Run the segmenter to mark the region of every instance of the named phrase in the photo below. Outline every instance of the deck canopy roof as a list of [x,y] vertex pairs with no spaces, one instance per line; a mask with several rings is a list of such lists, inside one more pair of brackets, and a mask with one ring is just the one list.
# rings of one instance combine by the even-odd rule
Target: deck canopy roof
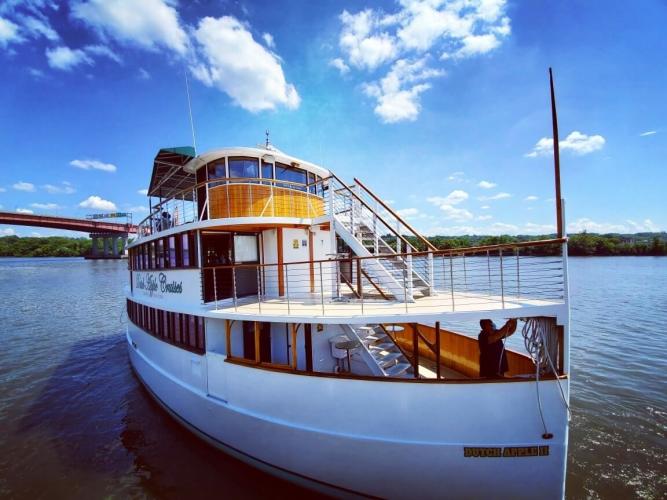
[[[183,166],[196,156],[194,148],[189,146],[160,149],[154,160],[152,175],[148,191],[148,195],[158,197],[163,199],[173,197],[185,189],[195,185],[196,181],[194,174],[183,169]],[[185,199],[192,199],[192,193],[186,193]]]

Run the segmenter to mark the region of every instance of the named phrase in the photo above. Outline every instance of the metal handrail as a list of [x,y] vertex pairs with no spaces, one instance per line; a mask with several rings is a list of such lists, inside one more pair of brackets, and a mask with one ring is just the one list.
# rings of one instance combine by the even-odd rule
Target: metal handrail
[[364,260],[400,257],[427,257],[428,255],[454,257],[465,254],[471,254],[495,250],[500,250],[513,249],[518,247],[541,246],[547,246],[557,244],[561,244],[567,242],[567,237],[553,239],[511,243],[452,249],[445,249],[433,251],[411,252],[398,254],[394,254],[363,256],[352,256],[345,258],[336,258],[313,260],[297,261],[280,264],[233,264],[209,266],[203,266],[204,269],[229,269],[233,267],[238,268],[246,267],[253,268],[258,266],[263,267],[268,267],[282,265],[310,264],[325,263],[348,262],[352,260]]
[[[202,181],[180,191],[168,198],[153,206],[154,212],[158,212],[160,208],[174,200],[180,200],[182,195],[191,193],[202,187],[204,187],[211,183],[216,183],[218,185],[212,187],[219,185],[234,184],[254,184],[269,185],[273,187],[296,190],[302,192],[300,189],[296,189],[296,187],[303,188],[314,186],[323,181],[329,179],[329,177],[320,180],[310,184],[306,184],[278,179],[241,177],[241,178],[220,177],[215,179],[210,179]],[[147,216],[136,225],[139,226],[156,215],[154,213]],[[308,194],[323,198],[316,194],[305,191]],[[187,200],[194,202],[197,200]]]
[[382,200],[365,186],[358,178],[354,178],[355,183],[363,189],[367,193],[377,202],[399,222],[404,226],[416,237],[426,245],[426,247],[432,250],[437,250],[437,248],[422,235],[418,232],[410,225],[406,221]]
[[[347,185],[336,176],[335,174],[331,173],[331,177],[336,180],[339,184],[355,198],[364,206],[372,212],[375,213],[372,207],[371,207],[362,199]],[[406,249],[408,247],[412,248],[417,251],[410,243],[384,220],[379,214],[375,214],[380,222],[386,226],[396,237],[401,239],[406,245]]]

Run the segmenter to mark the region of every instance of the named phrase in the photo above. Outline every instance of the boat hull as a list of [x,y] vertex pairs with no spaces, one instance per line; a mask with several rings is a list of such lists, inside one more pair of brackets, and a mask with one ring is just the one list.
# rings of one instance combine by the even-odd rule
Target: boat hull
[[[555,381],[540,382],[541,400],[551,439],[543,440],[534,382],[466,383],[426,383],[359,380],[284,373],[224,362],[224,356],[211,353],[200,356],[164,343],[130,325],[127,334],[130,361],[139,378],[159,403],[188,428],[217,447],[266,471],[326,492],[342,495],[358,494],[389,498],[426,497],[480,498],[533,498],[537,493],[546,499],[563,497],[568,424],[565,408]],[[561,380],[567,395],[568,380]]]

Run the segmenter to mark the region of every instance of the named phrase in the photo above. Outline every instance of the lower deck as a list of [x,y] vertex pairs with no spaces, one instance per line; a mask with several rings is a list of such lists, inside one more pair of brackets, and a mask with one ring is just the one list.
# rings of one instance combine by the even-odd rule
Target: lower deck
[[[205,317],[163,310],[141,304],[128,299],[128,316],[133,323],[162,341],[199,354],[216,354],[224,357],[225,361],[238,363],[254,367],[315,375],[330,375],[350,377],[411,378],[417,380],[479,380],[480,352],[477,338],[460,333],[450,324],[415,320],[408,323],[398,315],[391,321],[370,321],[368,314],[357,322],[345,323],[320,322],[316,317],[304,320],[282,316],[278,321],[268,321],[265,313],[260,322],[257,315],[230,317],[221,310],[207,311]],[[564,327],[557,324],[557,319],[542,316],[540,320],[549,328],[552,366],[558,374],[564,374]],[[507,348],[504,353],[509,365],[505,377],[535,377],[535,365],[529,355]],[[487,314],[476,316],[471,324],[474,329]],[[236,304],[239,311],[253,304]],[[544,372],[552,372],[549,366]]]
[[361,299],[354,297],[341,295],[337,296],[313,294],[309,295],[303,294],[299,298],[288,297],[263,297],[259,295],[253,295],[240,298],[215,301],[208,304],[208,310],[216,316],[232,318],[255,317],[260,315],[264,318],[295,318],[303,320],[314,320],[327,322],[348,321],[361,316],[368,321],[383,321],[389,318],[395,319],[405,314],[424,316],[464,316],[481,318],[484,314],[528,317],[537,314],[545,316],[557,315],[564,302],[560,300],[547,300],[471,292],[456,292],[448,293],[441,291],[432,295],[419,298],[411,302],[376,299]]

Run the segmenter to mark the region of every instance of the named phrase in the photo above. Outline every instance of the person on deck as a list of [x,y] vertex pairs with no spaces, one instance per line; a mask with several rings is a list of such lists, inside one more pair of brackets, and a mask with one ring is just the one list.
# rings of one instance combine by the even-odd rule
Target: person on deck
[[478,341],[480,353],[479,363],[480,367],[480,377],[485,378],[494,378],[503,377],[508,368],[508,364],[504,346],[503,339],[512,335],[515,331],[517,327],[517,319],[509,319],[502,328],[497,329],[495,323],[489,319],[482,319],[480,322],[481,331],[478,337]]

